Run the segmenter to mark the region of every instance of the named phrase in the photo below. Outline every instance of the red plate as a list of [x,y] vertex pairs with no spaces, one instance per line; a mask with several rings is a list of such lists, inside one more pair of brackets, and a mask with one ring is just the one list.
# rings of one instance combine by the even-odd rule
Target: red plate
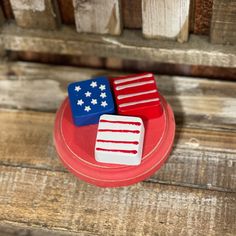
[[173,112],[163,97],[161,99],[164,111],[162,116],[156,119],[151,120],[145,123],[145,138],[142,162],[139,166],[130,166],[100,163],[96,162],[94,156],[94,150],[97,128],[98,124],[80,127],[76,127],[73,123],[68,98],[63,102],[56,115],[54,131],[54,142],[59,156],[65,167],[66,167],[75,175],[79,178],[89,183],[102,187],[115,187],[131,185],[147,178],[160,168],[169,155],[173,145],[175,130],[175,124]]

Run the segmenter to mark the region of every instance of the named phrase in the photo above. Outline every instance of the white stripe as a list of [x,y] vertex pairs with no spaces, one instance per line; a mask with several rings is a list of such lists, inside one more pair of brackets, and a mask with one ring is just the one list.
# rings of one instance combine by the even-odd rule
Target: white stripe
[[140,104],[145,103],[157,101],[159,101],[159,98],[155,98],[155,99],[142,100],[140,101],[127,103],[121,104],[118,106],[122,108],[123,107],[131,106]]
[[134,93],[125,95],[120,95],[116,98],[118,98],[118,100],[128,98],[130,97],[142,95],[149,94],[157,92],[157,90],[151,90],[149,91],[142,92],[138,93]]
[[139,138],[140,134],[128,133],[109,132],[99,132],[98,130],[97,139],[111,140],[116,141],[138,141],[137,139]]
[[148,78],[152,77],[154,75],[150,74],[145,74],[147,75],[138,76],[130,78],[128,78],[117,80],[114,81],[114,84],[118,84],[126,82],[134,81],[139,79]]
[[142,123],[142,122],[141,118],[128,116],[114,115],[110,115],[104,114],[101,116],[100,117],[101,120],[116,121],[121,121],[134,122],[138,122]]
[[116,90],[122,90],[128,88],[140,86],[148,84],[156,83],[155,82],[154,80],[152,80],[143,82],[134,83],[121,86],[123,85],[119,86],[118,87],[117,85]]
[[107,129],[118,130],[116,129],[125,130],[139,130],[139,131],[141,130],[141,126],[138,126],[130,124],[118,124],[110,123],[100,122],[99,125],[99,129]]
[[138,149],[139,145],[129,144],[121,144],[117,143],[101,142],[96,142],[96,148],[112,149],[128,150],[134,150],[138,151]]

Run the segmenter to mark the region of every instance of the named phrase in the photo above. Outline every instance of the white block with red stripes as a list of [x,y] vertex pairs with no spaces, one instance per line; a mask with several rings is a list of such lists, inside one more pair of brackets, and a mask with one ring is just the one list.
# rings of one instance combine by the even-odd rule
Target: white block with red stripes
[[95,150],[95,157],[96,161],[106,163],[116,164],[133,165],[139,165],[141,162],[143,145],[144,137],[144,127],[142,119],[137,117],[124,116],[114,115],[102,115],[99,122],[96,141]]
[[159,93],[157,88],[155,79],[152,73],[145,73],[141,74],[120,77],[112,79],[112,86],[116,101],[118,114],[125,115],[137,116],[147,120],[153,118],[159,117],[163,112]]

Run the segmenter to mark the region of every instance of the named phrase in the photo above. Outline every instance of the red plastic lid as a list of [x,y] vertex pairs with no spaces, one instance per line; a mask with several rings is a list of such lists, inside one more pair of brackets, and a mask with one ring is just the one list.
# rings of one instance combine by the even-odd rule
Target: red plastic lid
[[76,127],[73,123],[68,98],[63,102],[56,115],[54,131],[54,142],[60,158],[66,168],[79,178],[89,183],[102,187],[115,187],[131,185],[147,178],[160,168],[169,155],[173,145],[175,130],[175,125],[174,116],[170,106],[166,103],[165,99],[161,97],[163,108],[163,115],[156,119],[151,120],[145,123],[145,138],[142,161],[139,166],[131,166],[99,163],[95,161],[94,154],[94,149],[98,124],[80,127]]

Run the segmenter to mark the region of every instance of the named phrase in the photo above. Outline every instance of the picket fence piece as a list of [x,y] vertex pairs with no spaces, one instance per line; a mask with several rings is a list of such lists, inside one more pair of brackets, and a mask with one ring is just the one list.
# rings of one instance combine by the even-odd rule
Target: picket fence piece
[[77,0],[73,0],[75,19],[76,24],[76,28],[78,32],[94,33],[103,34],[120,35],[122,27],[121,21],[120,6],[120,0],[93,0],[89,1]]
[[56,29],[60,25],[59,10],[57,3],[57,1],[53,0],[31,0],[27,1],[21,0],[10,0],[12,8],[15,18],[17,25],[24,28],[30,28],[47,30],[51,30]]
[[188,40],[189,26],[189,16],[190,0],[142,0],[142,15],[143,33],[146,38],[161,38],[176,39],[180,42],[184,42]]

